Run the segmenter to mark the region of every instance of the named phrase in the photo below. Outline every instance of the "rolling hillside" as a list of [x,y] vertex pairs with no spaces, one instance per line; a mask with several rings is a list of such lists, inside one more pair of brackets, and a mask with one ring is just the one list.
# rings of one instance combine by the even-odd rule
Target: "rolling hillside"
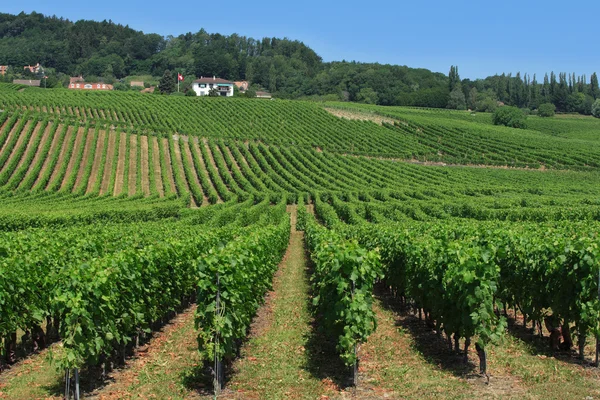
[[[600,272],[600,143],[589,128],[595,121],[556,120],[556,127],[537,121],[526,131],[491,126],[484,115],[404,108],[376,108],[349,104],[176,97],[117,93],[89,93],[0,86],[0,398],[58,398],[66,383],[81,379],[85,396],[97,398],[159,397],[188,398],[208,397],[223,384],[221,361],[232,377],[225,381],[227,391],[249,397],[343,397],[352,384],[361,399],[376,393],[401,398],[422,398],[424,387],[436,394],[451,389],[457,398],[494,398],[503,387],[516,388],[515,398],[564,395],[580,398],[598,395],[600,375],[591,371],[600,305],[597,276]],[[552,323],[561,327],[562,339],[549,350]],[[406,368],[420,372],[407,380]],[[110,383],[97,377],[112,373]],[[536,379],[541,371],[554,378]]]

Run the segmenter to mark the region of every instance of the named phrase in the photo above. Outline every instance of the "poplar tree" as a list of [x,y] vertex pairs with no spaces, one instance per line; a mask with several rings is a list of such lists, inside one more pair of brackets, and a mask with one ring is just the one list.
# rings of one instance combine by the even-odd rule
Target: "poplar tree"
[[590,95],[595,99],[596,99],[600,98],[600,91],[598,79],[597,74],[594,72],[591,77],[590,84]]
[[458,71],[458,67],[456,66],[452,66],[450,67],[449,78],[449,91],[452,92],[461,81],[460,78]]

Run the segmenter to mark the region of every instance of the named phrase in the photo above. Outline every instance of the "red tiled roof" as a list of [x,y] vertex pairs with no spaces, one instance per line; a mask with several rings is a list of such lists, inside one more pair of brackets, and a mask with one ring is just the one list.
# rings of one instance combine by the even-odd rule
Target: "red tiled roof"
[[233,83],[241,90],[244,91],[249,87],[249,83],[246,81],[237,81]]
[[70,83],[75,83],[84,82],[84,80],[82,76],[78,76],[80,77],[70,77]]
[[232,85],[235,83],[220,78],[212,77],[201,77],[201,78],[194,81],[194,83],[203,83],[232,84]]

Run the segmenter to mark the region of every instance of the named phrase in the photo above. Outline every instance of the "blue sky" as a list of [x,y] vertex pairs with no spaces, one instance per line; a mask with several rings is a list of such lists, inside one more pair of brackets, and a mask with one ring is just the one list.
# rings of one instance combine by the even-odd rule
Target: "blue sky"
[[142,1],[104,0],[100,2],[29,0],[25,2],[5,2],[0,12],[14,13],[35,11],[72,19],[111,20],[145,32],[173,35],[205,29],[209,32],[228,34],[235,33],[256,38],[269,37],[286,37],[302,41],[316,51],[325,61],[350,60],[396,64],[429,69],[447,74],[450,65],[458,65],[461,77],[473,79],[504,72],[539,74],[552,71],[591,75],[595,71],[600,72],[600,20],[600,0],[578,0],[569,2],[529,0],[519,1],[410,1],[314,1],[289,2],[269,0],[213,2],[214,6],[209,3],[186,0],[168,2],[152,0]]

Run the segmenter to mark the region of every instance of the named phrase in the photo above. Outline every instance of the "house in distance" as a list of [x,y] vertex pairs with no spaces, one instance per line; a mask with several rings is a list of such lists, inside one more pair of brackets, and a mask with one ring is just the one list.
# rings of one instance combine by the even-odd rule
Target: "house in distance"
[[37,64],[33,66],[31,65],[24,66],[24,70],[27,70],[34,74],[39,73],[42,67],[41,66],[38,62]]
[[210,91],[215,88],[220,97],[221,96],[226,97],[232,97],[234,93],[234,83],[214,76],[212,77],[202,77],[194,81],[192,87],[197,96],[208,96]]
[[82,76],[77,77],[70,77],[69,89],[78,90],[113,90],[113,85],[101,83],[85,83],[85,82]]

